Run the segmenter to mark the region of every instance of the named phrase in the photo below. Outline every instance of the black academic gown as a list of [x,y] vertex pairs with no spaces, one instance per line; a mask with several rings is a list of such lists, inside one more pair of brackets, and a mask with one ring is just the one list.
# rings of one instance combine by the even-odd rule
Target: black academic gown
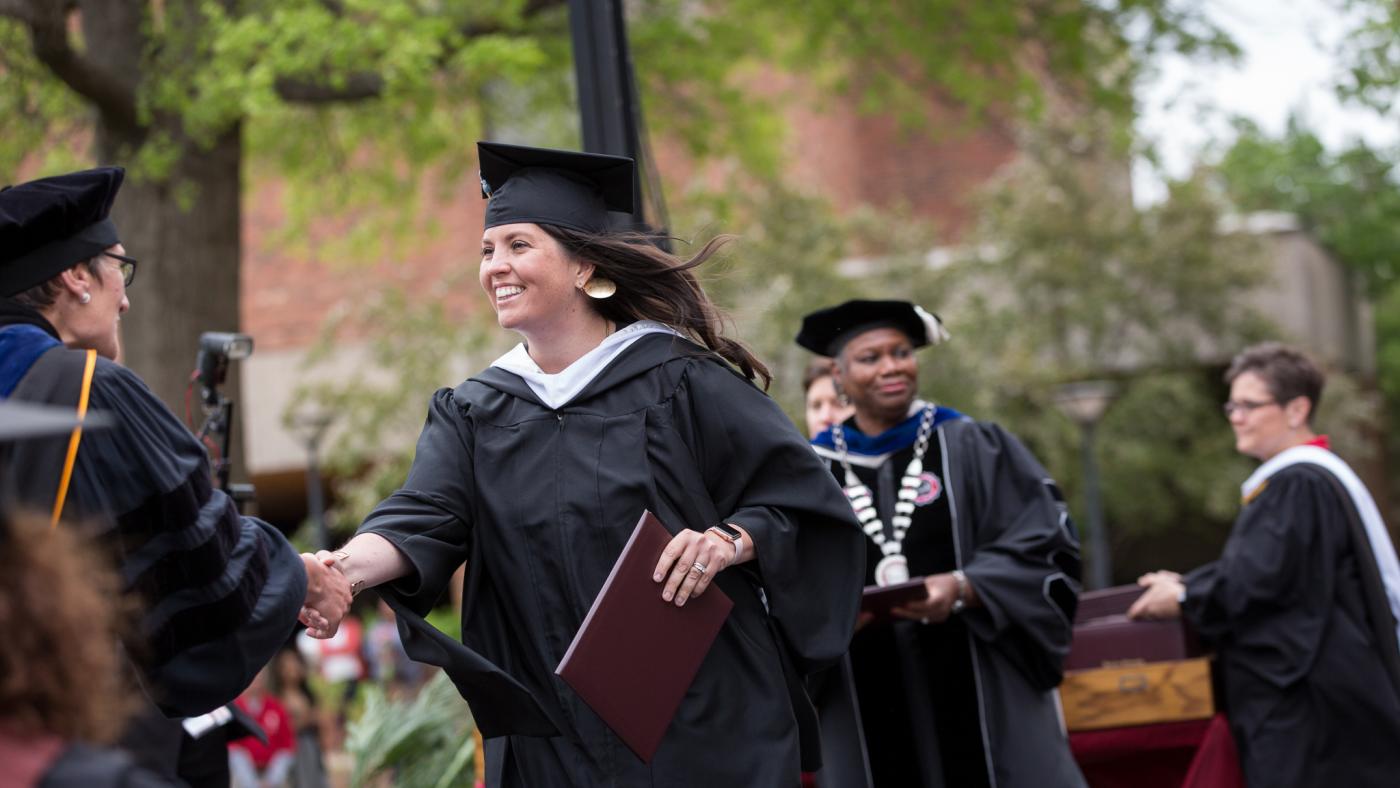
[[[925,457],[926,480],[903,547],[913,577],[962,569],[982,602],[938,626],[904,621],[871,627],[859,633],[850,653],[875,788],[988,786],[1071,787],[1085,784],[1068,748],[1055,695],[1070,640],[1079,582],[1079,546],[1058,489],[1042,466],[1019,441],[998,426],[960,418],[939,425]],[[914,449],[910,446],[893,453],[879,468],[852,467],[873,493],[884,523],[893,515],[893,498]],[[845,477],[834,451],[822,449],[834,476]],[[872,542],[867,547],[869,584],[880,552]]]
[[[89,530],[97,542],[115,555],[127,592],[142,600],[141,615],[128,650],[142,668],[139,679],[159,711],[148,704],[138,723],[144,732],[126,741],[143,766],[173,777],[181,733],[176,718],[206,713],[233,700],[290,636],[306,592],[306,574],[299,555],[275,527],[254,518],[240,516],[230,498],[212,486],[207,455],[195,437],[131,370],[98,357],[88,406],[112,419],[112,427],[83,433],[64,510],[64,519]],[[1,490],[47,516],[52,507],[69,442],[65,439],[28,440],[0,447]],[[23,370],[11,395],[14,399],[73,407],[78,399],[86,353],[54,343]],[[56,340],[56,332],[36,314],[0,298],[0,326],[23,324],[40,328]]]
[[[847,648],[857,613],[864,562],[862,535],[840,490],[779,407],[710,353],[666,333],[638,339],[568,404],[556,411],[543,405],[520,377],[494,367],[433,397],[411,471],[402,489],[378,506],[360,530],[386,537],[406,555],[414,572],[383,589],[400,616],[406,648],[415,659],[445,665],[473,711],[486,741],[487,777],[490,786],[796,786],[801,751],[816,752],[814,711],[801,688],[801,676],[835,661]],[[714,581],[735,603],[651,763],[643,765],[554,672],[644,508],[674,529],[703,530],[722,519],[744,527],[754,539],[757,560],[720,573]],[[439,599],[451,573],[466,560],[462,646],[423,625],[421,616]]]
[[1248,785],[1258,788],[1277,786],[1391,786],[1400,784],[1400,700],[1393,674],[1385,665],[1381,642],[1394,634],[1394,620],[1383,599],[1367,593],[1363,579],[1374,559],[1357,528],[1348,527],[1355,508],[1326,470],[1301,463],[1278,471],[1241,511],[1219,560],[1187,574],[1183,615],[1215,646],[1224,677],[1226,707]]

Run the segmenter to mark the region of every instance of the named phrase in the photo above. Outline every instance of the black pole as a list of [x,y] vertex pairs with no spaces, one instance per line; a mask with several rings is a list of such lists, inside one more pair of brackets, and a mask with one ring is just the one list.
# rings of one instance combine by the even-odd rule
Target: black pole
[[1082,423],[1082,452],[1085,481],[1085,505],[1087,510],[1091,553],[1091,587],[1097,589],[1106,588],[1111,585],[1112,572],[1111,557],[1103,514],[1098,470],[1094,450],[1096,424],[1090,422]]
[[[650,173],[652,164],[646,152],[640,105],[628,43],[622,2],[618,0],[570,0],[570,21],[583,147],[586,152],[628,156],[637,162],[634,177],[635,208],[631,215],[613,214],[613,228],[650,233],[663,248],[667,248],[664,209],[658,184],[651,177],[647,177],[648,190],[643,190],[643,172]],[[654,225],[647,221],[647,197],[654,202]]]
[[321,438],[321,429],[316,429],[307,440],[306,449],[308,454],[306,476],[308,515],[313,521],[315,527],[317,547],[320,550],[331,550],[330,538],[325,517],[321,474],[319,470],[319,445]]

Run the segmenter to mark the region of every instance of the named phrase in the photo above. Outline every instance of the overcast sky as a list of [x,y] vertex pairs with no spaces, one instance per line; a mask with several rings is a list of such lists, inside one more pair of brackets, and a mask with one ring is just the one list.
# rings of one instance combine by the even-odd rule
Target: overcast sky
[[[1340,105],[1332,90],[1339,69],[1333,54],[1348,26],[1330,0],[1202,0],[1207,13],[1233,37],[1245,52],[1237,65],[1204,65],[1173,57],[1161,63],[1158,76],[1145,86],[1139,132],[1157,142],[1166,170],[1173,176],[1185,176],[1205,145],[1230,138],[1228,117],[1233,114],[1248,116],[1270,132],[1282,131],[1291,112],[1298,110],[1329,145],[1337,146],[1359,136],[1374,144],[1396,144],[1400,139],[1400,124],[1394,114],[1386,119],[1368,111]],[[1160,200],[1163,190],[1159,176],[1141,162],[1134,170],[1135,199],[1141,204]]]

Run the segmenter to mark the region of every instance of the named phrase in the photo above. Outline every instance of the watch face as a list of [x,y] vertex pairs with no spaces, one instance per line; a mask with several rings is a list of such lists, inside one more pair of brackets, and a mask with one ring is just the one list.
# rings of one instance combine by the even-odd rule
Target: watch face
[[737,540],[742,538],[742,533],[733,527],[725,523],[714,525],[713,528],[728,536],[730,539]]

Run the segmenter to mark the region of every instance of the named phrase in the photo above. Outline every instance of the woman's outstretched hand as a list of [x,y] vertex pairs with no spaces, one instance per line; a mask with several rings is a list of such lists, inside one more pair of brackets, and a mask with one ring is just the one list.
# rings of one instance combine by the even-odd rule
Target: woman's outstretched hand
[[326,560],[305,552],[302,557],[307,574],[307,596],[298,618],[307,627],[309,636],[323,640],[334,636],[341,622],[349,610],[352,599],[350,583],[341,570],[334,566],[334,559]]

